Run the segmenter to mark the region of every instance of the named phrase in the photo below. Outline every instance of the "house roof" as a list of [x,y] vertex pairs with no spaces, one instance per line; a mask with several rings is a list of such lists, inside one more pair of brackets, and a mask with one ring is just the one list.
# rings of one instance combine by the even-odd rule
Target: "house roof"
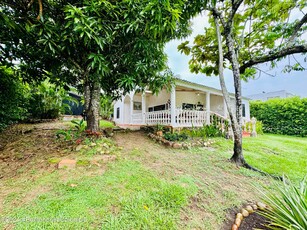
[[[178,78],[175,78],[176,84],[177,85],[191,87],[193,89],[199,90],[202,91],[208,91],[215,94],[222,95],[222,90],[212,87],[207,86],[197,83],[196,83],[186,80]],[[233,99],[235,96],[235,94],[233,93],[229,93],[229,94]],[[242,96],[242,99],[249,100],[250,100],[250,98]]]

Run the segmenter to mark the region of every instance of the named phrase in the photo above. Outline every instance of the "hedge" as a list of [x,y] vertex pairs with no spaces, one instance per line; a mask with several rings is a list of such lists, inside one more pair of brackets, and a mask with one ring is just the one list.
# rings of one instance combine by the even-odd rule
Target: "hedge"
[[307,136],[307,98],[291,97],[292,98],[278,99],[271,99],[265,102],[259,101],[254,101],[250,102],[250,108],[251,116],[255,117],[263,123],[263,128],[264,132],[270,133],[290,135],[303,136]]

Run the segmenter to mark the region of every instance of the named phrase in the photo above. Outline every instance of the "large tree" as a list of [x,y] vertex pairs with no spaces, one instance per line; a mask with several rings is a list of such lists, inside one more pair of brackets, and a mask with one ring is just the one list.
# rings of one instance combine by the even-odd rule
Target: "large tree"
[[[207,11],[210,27],[205,28],[204,34],[195,36],[194,44],[191,48],[186,41],[177,48],[182,52],[192,56],[189,63],[191,72],[209,75],[219,75],[221,86],[229,114],[234,137],[234,152],[231,160],[240,166],[251,168],[245,161],[242,150],[242,103],[241,80],[246,79],[253,78],[259,69],[256,65],[267,62],[271,62],[273,67],[280,59],[299,53],[304,55],[307,51],[307,44],[302,35],[306,32],[307,28],[306,24],[307,20],[306,8],[307,2],[302,0],[298,1],[290,0],[274,0],[270,1],[260,0],[253,1],[245,0],[236,0],[206,1],[199,2],[202,11]],[[224,79],[223,71],[225,67],[231,69],[233,76],[235,92],[235,112],[230,105],[230,100]],[[298,63],[296,62],[291,65],[286,66],[287,69],[298,70],[305,69]],[[294,14],[297,19],[292,20]]]
[[69,0],[54,1],[50,0],[43,1],[39,0],[3,0],[0,4],[0,30],[8,32],[0,34],[0,61],[7,64],[15,60],[19,62],[19,68],[24,74],[24,80],[48,76],[55,81],[71,84],[79,84],[85,99],[85,108],[88,121],[88,128],[93,131],[98,129],[99,98],[101,90],[108,94],[116,96],[139,87],[141,89],[148,85],[155,90],[169,82],[170,73],[166,64],[167,58],[163,50],[164,44],[174,38],[181,38],[189,33],[189,26],[188,19],[194,10],[186,10],[185,1],[181,0],[164,1],[156,0],[144,0],[140,1],[126,0],[87,0],[83,1]]

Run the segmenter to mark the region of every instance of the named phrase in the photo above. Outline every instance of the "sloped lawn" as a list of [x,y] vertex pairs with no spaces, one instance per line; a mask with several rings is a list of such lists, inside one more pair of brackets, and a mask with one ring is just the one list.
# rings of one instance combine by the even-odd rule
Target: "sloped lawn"
[[307,138],[286,136],[278,135],[270,135],[266,134],[255,138],[245,138],[243,142],[243,147],[245,155],[246,160],[252,165],[266,172],[271,174],[280,175],[284,174],[288,176],[292,179],[297,181],[302,179],[307,173]]
[[[36,130],[12,142],[15,149],[14,153],[22,151],[16,146],[20,146],[26,149],[25,154],[32,150],[31,161],[27,157],[27,165],[22,165],[23,158],[13,158],[0,162],[0,167],[8,162],[12,165],[18,163],[19,171],[11,176],[0,180],[0,228],[29,229],[207,229],[230,229],[224,225],[229,211],[247,202],[254,202],[259,200],[259,192],[254,188],[259,184],[270,184],[272,179],[242,168],[238,168],[228,161],[232,153],[232,142],[224,139],[215,139],[215,143],[211,147],[203,148],[193,148],[189,150],[177,150],[165,147],[155,143],[140,132],[117,133],[113,140],[119,147],[112,150],[111,154],[116,156],[116,160],[108,162],[94,160],[100,155],[86,154],[86,149],[79,152],[73,150],[61,149],[61,145],[53,140],[54,134],[50,132],[47,137]],[[250,164],[264,171],[280,175],[284,172],[297,181],[303,177],[306,172],[307,147],[307,138],[301,138],[272,135],[264,135],[257,138],[244,138],[245,157]],[[76,159],[81,163],[74,169],[56,169],[53,160],[62,157]],[[5,149],[1,154],[12,152],[12,149]],[[38,140],[40,136],[44,136],[44,142]],[[53,147],[51,152],[45,146]],[[28,144],[34,139],[33,146]],[[98,148],[99,142],[94,148]]]

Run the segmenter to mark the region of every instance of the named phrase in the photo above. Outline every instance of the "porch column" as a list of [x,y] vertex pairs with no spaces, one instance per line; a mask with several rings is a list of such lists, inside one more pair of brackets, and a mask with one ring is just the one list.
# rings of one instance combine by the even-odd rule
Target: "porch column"
[[177,86],[173,85],[171,91],[171,108],[170,113],[171,111],[171,126],[174,127],[176,126],[176,120],[175,116],[176,110],[176,87]]
[[130,99],[131,97],[130,102],[130,124],[133,124],[133,116],[132,118],[133,114],[133,100],[134,94],[130,94]]
[[207,125],[210,125],[210,110],[211,112],[210,103],[210,92],[206,92],[206,121]]
[[146,112],[146,96],[145,91],[142,95],[142,124],[145,124]]

